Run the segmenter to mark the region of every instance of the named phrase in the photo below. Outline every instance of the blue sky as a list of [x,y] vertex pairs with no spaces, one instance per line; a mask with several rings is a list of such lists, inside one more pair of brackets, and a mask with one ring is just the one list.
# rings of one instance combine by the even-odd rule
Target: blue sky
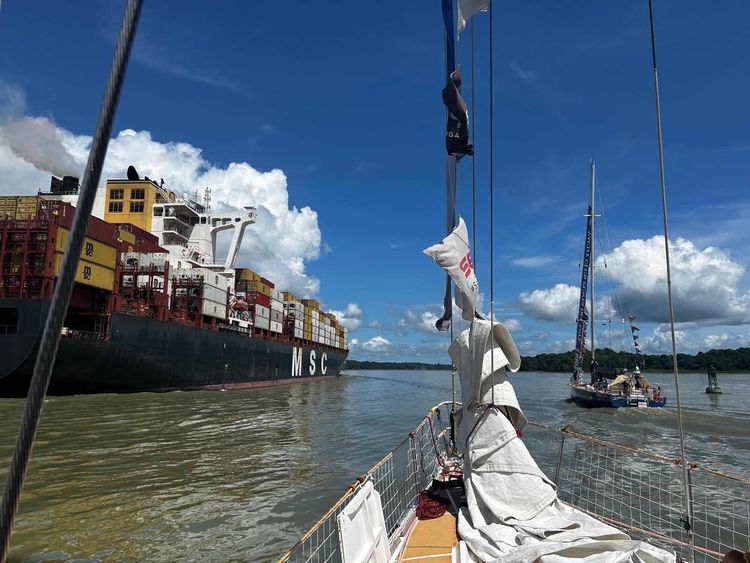
[[[128,130],[150,133],[149,151],[126,154],[148,160],[156,144],[184,143],[201,150],[202,166],[225,171],[231,163],[245,163],[259,172],[284,171],[285,182],[268,183],[288,195],[289,213],[308,207],[318,216],[307,215],[279,258],[292,263],[298,257],[328,308],[348,313],[355,358],[446,360],[447,337],[428,330],[441,299],[443,278],[436,265],[420,251],[443,237],[444,179],[443,37],[439,2],[314,3],[296,2],[146,2],[113,133]],[[658,254],[661,225],[647,2],[497,2],[494,15],[495,207],[495,316],[508,322],[523,353],[570,350],[574,332],[570,296],[579,276],[590,157],[596,158],[608,230],[611,284],[603,278],[600,291],[640,318],[645,351],[665,351],[662,278]],[[675,279],[681,350],[688,351],[750,344],[750,284],[745,270],[750,256],[750,195],[747,188],[750,154],[749,4],[738,0],[715,3],[656,0],[655,11],[672,238],[678,254]],[[4,87],[5,120],[36,115],[59,127],[71,153],[68,135],[91,135],[124,2],[6,2],[0,8],[0,92]],[[472,118],[477,144],[477,267],[486,310],[489,302],[487,180],[489,160],[487,13],[475,20],[476,107]],[[460,163],[459,209],[471,226],[471,161]],[[465,80],[464,97],[470,99],[469,32],[461,36],[458,53]],[[33,193],[38,186],[5,185],[2,193]],[[242,255],[251,265],[260,252],[247,247]],[[619,328],[611,334],[614,347],[623,343]],[[282,226],[274,236],[285,237],[293,231]],[[168,176],[152,161],[145,165]]]

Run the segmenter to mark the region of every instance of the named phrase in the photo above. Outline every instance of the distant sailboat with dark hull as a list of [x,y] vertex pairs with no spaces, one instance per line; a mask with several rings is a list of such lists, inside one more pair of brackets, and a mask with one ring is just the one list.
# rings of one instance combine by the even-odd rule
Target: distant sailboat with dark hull
[[[576,342],[573,371],[569,384],[572,400],[581,406],[588,407],[609,407],[613,408],[630,407],[664,407],[667,398],[651,385],[641,372],[638,365],[630,372],[626,369],[613,369],[600,367],[596,361],[595,338],[595,262],[594,249],[595,227],[595,201],[596,167],[593,160],[590,164],[591,174],[591,200],[588,207],[586,232],[581,277],[580,293],[577,319]],[[590,377],[588,382],[584,380],[584,358],[587,327],[590,321],[591,331],[591,354]],[[586,296],[590,296],[590,319],[586,309]]]

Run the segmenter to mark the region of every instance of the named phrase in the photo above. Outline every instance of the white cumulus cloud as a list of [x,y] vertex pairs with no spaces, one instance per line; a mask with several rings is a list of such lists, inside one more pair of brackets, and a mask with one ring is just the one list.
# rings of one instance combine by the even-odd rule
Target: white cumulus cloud
[[383,353],[388,351],[391,346],[391,342],[387,339],[381,336],[376,336],[360,343],[358,343],[359,347],[365,351],[371,353]]
[[[741,325],[750,322],[750,292],[742,292],[740,285],[745,271],[743,266],[732,260],[727,253],[716,247],[699,248],[689,240],[678,238],[670,246],[675,317],[678,323],[697,322],[705,324]],[[621,315],[634,314],[640,321],[662,323],[668,320],[666,285],[666,269],[664,259],[664,240],[661,235],[647,239],[626,240],[611,252],[597,258],[597,270],[602,277],[605,268],[616,292],[597,299],[596,310],[598,318],[611,318],[618,315],[614,308],[614,303],[622,303]],[[523,292],[518,297],[520,308],[532,318],[555,322],[571,322],[575,320],[579,296],[579,287],[560,283],[553,287]]]
[[344,311],[333,310],[329,312],[334,315],[341,324],[351,331],[357,330],[362,324],[363,313],[359,305],[355,303],[349,303]]
[[[692,242],[683,238],[679,238],[670,243],[670,251],[675,318],[677,322],[702,322],[728,324],[742,324],[750,322],[750,293],[741,291],[738,286],[744,274],[744,267],[732,260],[727,253],[716,247],[699,248]],[[665,261],[663,236],[655,236],[649,239],[637,239],[625,241],[610,253],[599,258],[597,262],[599,266],[607,263],[610,276],[618,285],[620,298],[629,311],[643,321],[664,322],[668,320]]]
[[[319,280],[306,273],[306,263],[320,257],[322,240],[317,213],[309,207],[298,208],[290,205],[287,178],[282,170],[259,171],[246,162],[229,163],[226,167],[214,165],[204,157],[200,148],[186,142],[164,142],[153,139],[150,132],[125,129],[111,140],[102,176],[102,185],[109,178],[124,178],[127,167],[133,164],[141,175],[157,180],[164,178],[166,188],[192,196],[197,188],[201,194],[206,186],[212,189],[212,209],[220,212],[239,211],[247,205],[257,208],[257,222],[247,229],[237,264],[249,266],[273,281],[280,287],[308,298],[319,293]],[[49,187],[49,173],[80,175],[88,155],[91,137],[70,132],[46,118],[15,115],[26,106],[19,89],[0,82],[0,115],[6,119],[0,125],[0,193],[32,193]]]
[[577,287],[560,283],[551,288],[534,290],[529,292],[522,292],[519,296],[519,302],[524,312],[533,317],[541,320],[557,322],[575,322],[580,291]]

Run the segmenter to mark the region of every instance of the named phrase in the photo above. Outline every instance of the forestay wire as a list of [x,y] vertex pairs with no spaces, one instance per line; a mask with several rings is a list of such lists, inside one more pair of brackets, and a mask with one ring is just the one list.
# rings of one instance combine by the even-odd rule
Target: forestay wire
[[648,4],[655,99],[657,134],[658,149],[660,172],[660,181],[666,269],[669,317],[670,325],[675,393],[677,408],[680,449],[683,482],[684,508],[683,524],[687,533],[691,547],[693,543],[692,528],[692,519],[690,497],[688,468],[686,462],[684,433],[681,404],[676,346],[675,326],[672,291],[667,208],[661,118],[658,74],[656,58],[654,26],[653,21],[652,0],[648,0]]
[[60,339],[62,327],[71,295],[75,276],[106,154],[118,102],[142,6],[142,0],[128,0],[123,19],[87,163],[84,172],[82,186],[67,245],[45,324],[15,446],[7,476],[0,514],[0,561],[6,561],[14,517],[16,513],[44,400],[51,376]]
[[[494,196],[494,121],[493,80],[493,70],[494,66],[493,59],[493,2],[488,2],[489,34],[489,149],[489,216],[490,220],[489,231],[490,239],[489,243],[490,291],[490,316],[491,338],[494,338]],[[491,375],[492,379],[491,404],[495,405],[495,395],[494,391],[495,385],[494,342],[490,346],[491,354]]]

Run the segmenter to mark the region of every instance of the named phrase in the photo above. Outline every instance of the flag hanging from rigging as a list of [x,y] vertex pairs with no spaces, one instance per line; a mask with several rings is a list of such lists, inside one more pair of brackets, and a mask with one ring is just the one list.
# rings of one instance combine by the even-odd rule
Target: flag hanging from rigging
[[631,325],[631,332],[639,331],[640,330],[639,327],[635,326],[636,325]]
[[[455,300],[456,304],[462,311],[462,318],[470,322],[475,317],[476,303],[478,292],[478,283],[471,256],[467,229],[463,219],[459,217],[458,224],[454,230],[438,244],[432,246],[424,250],[425,254],[433,258],[437,264],[445,270],[456,285],[456,293]],[[437,330],[443,330],[442,325],[438,320]]]
[[473,155],[473,146],[469,141],[469,118],[467,106],[461,94],[461,78],[460,69],[456,68],[450,75],[446,85],[442,92],[443,101],[448,111],[446,131],[446,147],[448,154],[459,159],[465,155]]

